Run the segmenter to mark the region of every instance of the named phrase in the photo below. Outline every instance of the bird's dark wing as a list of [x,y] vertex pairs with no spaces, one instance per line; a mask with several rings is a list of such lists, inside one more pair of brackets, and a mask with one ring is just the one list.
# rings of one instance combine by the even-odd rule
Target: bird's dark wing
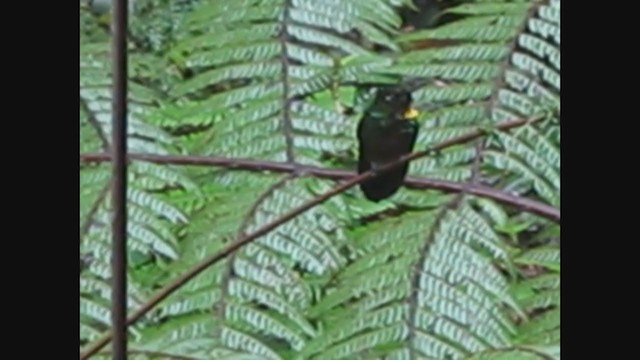
[[358,145],[359,146],[358,153],[358,174],[361,174],[370,170],[371,168],[371,163],[366,159],[369,159],[366,148],[365,143],[367,139],[365,138],[364,129],[366,123],[364,118],[359,123],[357,127],[357,131]]
[[[397,192],[404,182],[410,164],[406,162],[387,171],[377,174],[360,184],[361,189],[368,200],[377,202],[391,196]],[[376,145],[382,147],[386,150],[391,153],[395,159],[412,152],[417,137],[418,127],[414,122],[406,123],[407,128],[397,134],[390,144],[380,143]],[[360,151],[358,166],[358,172],[362,173],[372,169],[372,159],[369,152],[367,152],[367,146],[364,146],[359,129]]]
[[[402,136],[403,138],[402,144],[405,144],[402,148],[402,152],[401,156],[409,154],[412,152],[416,142],[419,128],[419,125],[414,121],[409,121],[409,126]],[[407,174],[409,166],[409,162],[405,162],[398,168],[402,169],[402,182]]]

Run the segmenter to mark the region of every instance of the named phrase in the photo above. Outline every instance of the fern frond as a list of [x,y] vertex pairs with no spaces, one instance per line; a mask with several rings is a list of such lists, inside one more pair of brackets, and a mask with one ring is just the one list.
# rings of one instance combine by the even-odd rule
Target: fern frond
[[[352,358],[367,352],[378,351],[379,356],[402,358],[411,353],[427,358],[460,358],[487,349],[508,347],[515,328],[502,306],[517,310],[517,305],[508,292],[506,281],[492,262],[505,256],[498,237],[471,208],[465,207],[443,215],[442,210],[420,212],[384,221],[372,226],[357,241],[364,255],[340,272],[335,284],[326,289],[327,296],[309,310],[309,316],[323,323],[325,330],[307,345],[299,356],[306,358],[320,358],[325,359]],[[492,248],[493,255],[483,256],[477,250],[478,246]],[[470,224],[473,231],[460,231],[459,222]],[[379,353],[383,348],[390,352]]]
[[492,351],[484,353],[480,353],[464,359],[467,360],[546,360],[550,359],[559,360],[559,356],[553,356],[555,352],[548,352],[532,348],[523,347],[514,349]]
[[[340,250],[347,238],[340,226],[340,219],[326,209],[319,207],[286,224],[243,249],[226,261],[213,267],[185,286],[160,306],[156,315],[167,320],[167,330],[173,320],[215,308],[215,316],[210,318],[210,324],[214,324],[219,342],[216,348],[245,351],[271,358],[286,348],[299,349],[314,335],[316,330],[302,313],[304,306],[312,301],[311,289],[304,282],[304,274],[322,274],[335,270],[344,264],[345,260]],[[288,209],[310,199],[317,192],[325,191],[329,184],[312,179],[279,180],[272,176],[252,177],[255,185],[247,181],[248,177],[237,174],[224,174],[235,177],[230,187],[221,188],[203,187],[211,197],[191,212],[191,223],[182,242],[183,257],[168,268],[171,273],[180,273],[188,267],[224,246],[224,241],[251,232],[274,219]],[[344,208],[339,200],[329,201],[328,207]],[[176,343],[192,341],[176,332]],[[156,341],[145,336],[139,342],[145,346],[153,346],[147,341]]]
[[[171,227],[187,221],[184,212],[152,192],[167,188],[176,187],[199,193],[198,186],[180,169],[147,163],[135,162],[129,165],[128,207],[128,250],[131,258],[129,280],[130,297],[128,302],[132,309],[140,305],[140,301],[148,296],[148,290],[140,283],[141,279],[134,270],[155,258],[177,259],[179,255],[178,238]],[[111,253],[111,222],[110,167],[105,165],[82,167],[80,173],[81,188],[80,235],[80,253],[91,256],[92,260],[80,277],[82,298],[80,311],[86,338],[81,336],[81,340],[93,340],[97,334],[110,326],[108,282],[111,277],[110,263]],[[104,151],[110,149],[111,135],[111,73],[108,43],[82,44],[80,55],[80,101],[81,151]],[[172,137],[146,120],[157,108],[162,101],[160,95],[154,90],[131,80],[129,86],[130,92],[128,122],[128,151],[169,155],[173,150],[174,143]],[[135,54],[131,60],[136,64]],[[97,304],[104,304],[101,309]]]
[[[324,109],[301,97],[325,89],[338,78],[352,77],[365,72],[367,66],[381,66],[385,63],[353,37],[353,32],[359,32],[364,40],[394,48],[394,44],[389,36],[401,21],[387,1],[301,1],[281,0],[277,1],[242,1],[230,3],[208,2],[190,16],[185,27],[192,34],[196,34],[177,44],[170,55],[181,67],[192,70],[196,75],[173,88],[173,97],[197,97],[203,100],[196,113],[223,114],[201,151],[206,154],[302,163],[319,165],[323,152],[338,153],[353,147],[354,122],[344,115]],[[350,54],[367,55],[368,62],[354,66],[341,66],[340,57]],[[185,123],[192,121],[187,117]]]
[[[469,1],[448,10],[460,19],[434,29],[398,35],[402,21],[395,7],[408,5],[410,0],[182,0],[178,2],[138,0],[137,6],[157,17],[136,18],[130,68],[129,151],[156,154],[184,153],[288,162],[293,165],[342,166],[353,161],[357,116],[343,110],[363,111],[354,94],[358,86],[337,86],[342,82],[367,83],[398,76],[427,78],[432,82],[414,92],[415,104],[423,110],[416,150],[507,120],[549,113],[549,118],[507,133],[496,133],[474,143],[458,145],[411,163],[412,176],[485,184],[559,206],[560,166],[558,112],[560,92],[559,1]],[[508,246],[519,242],[519,230],[552,229],[547,223],[511,211],[493,202],[461,194],[401,189],[390,202],[366,203],[354,190],[334,197],[283,224],[220,261],[177,290],[131,328],[132,358],[319,359],[540,359],[559,358],[560,255],[557,245],[518,252]],[[136,309],[159,287],[165,286],[208,256],[334,187],[334,183],[295,172],[287,176],[225,168],[183,168],[135,161],[129,166],[129,306]],[[108,165],[83,165],[81,169],[80,251],[93,259],[81,273],[80,342],[95,340],[109,328],[111,209]],[[80,152],[105,152],[111,139],[111,84],[108,42],[81,40]],[[446,47],[411,49],[422,40],[446,40]],[[184,128],[197,129],[178,138]],[[184,5],[175,19],[170,12]]]
[[516,259],[517,263],[528,266],[536,266],[545,269],[546,271],[534,277],[524,280],[512,287],[511,292],[524,309],[533,315],[530,320],[520,325],[516,342],[528,346],[560,346],[560,252],[558,246],[548,246],[532,249],[524,252]]
[[[317,207],[289,222],[244,248],[230,259],[227,272],[222,283],[224,295],[219,305],[224,309],[219,314],[226,327],[221,331],[221,342],[230,349],[243,350],[235,345],[233,339],[225,336],[225,329],[235,336],[247,336],[266,349],[289,349],[297,351],[304,347],[309,338],[315,336],[315,329],[304,315],[303,310],[313,299],[312,289],[303,281],[306,275],[322,275],[334,271],[344,265],[346,261],[340,250],[345,244],[346,235],[341,228],[339,219],[322,207]],[[319,191],[324,185],[314,180],[285,178],[279,181],[263,193],[252,207],[239,230],[239,234],[251,232],[273,220],[288,209],[298,206],[312,197],[314,189]]]
[[[560,23],[560,1],[542,2],[521,1],[513,2],[495,1],[469,2],[447,10],[464,18],[434,29],[415,32],[398,38],[410,48],[418,40],[441,40],[454,41],[451,46],[412,50],[397,57],[397,64],[385,72],[413,77],[431,78],[433,83],[413,93],[417,106],[427,110],[421,119],[422,126],[417,142],[418,146],[433,144],[462,134],[479,125],[538,115],[545,106],[559,107],[560,87],[559,81],[560,63],[559,33]],[[508,134],[501,133],[484,144],[481,154],[476,154],[477,148],[469,146],[449,149],[439,157],[420,160],[413,163],[410,171],[415,175],[461,181],[471,178],[470,164],[475,157],[481,155],[485,164],[494,170],[499,186],[521,193],[532,189],[541,197],[553,205],[559,205],[559,141],[548,131],[553,125],[532,125]],[[521,179],[517,186],[514,181],[515,177]]]

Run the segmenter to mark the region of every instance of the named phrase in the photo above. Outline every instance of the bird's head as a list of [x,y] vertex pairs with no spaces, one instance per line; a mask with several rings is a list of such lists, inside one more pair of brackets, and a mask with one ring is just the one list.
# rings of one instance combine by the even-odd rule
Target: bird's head
[[412,120],[417,118],[419,114],[417,110],[411,107],[412,99],[411,92],[398,87],[383,87],[378,89],[373,104],[373,110],[380,113],[385,113],[391,115],[393,119],[402,120]]

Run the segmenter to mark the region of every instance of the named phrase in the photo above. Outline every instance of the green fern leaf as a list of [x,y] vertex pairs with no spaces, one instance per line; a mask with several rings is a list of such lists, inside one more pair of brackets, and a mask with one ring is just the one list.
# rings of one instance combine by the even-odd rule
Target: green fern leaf
[[[499,245],[498,237],[489,226],[480,226],[480,233],[459,233],[455,224],[469,222],[474,228],[483,223],[479,216],[468,207],[443,215],[437,215],[441,211],[423,212],[382,222],[360,239],[366,254],[341,272],[335,285],[326,290],[328,294],[320,303],[310,309],[309,316],[322,320],[327,329],[313,340],[299,355],[303,358],[351,358],[365,352],[387,347],[396,348],[394,357],[403,357],[409,353],[432,358],[458,358],[490,348],[500,348],[508,345],[516,329],[499,304],[517,310],[517,305],[507,290],[507,284],[489,259],[498,260],[506,255]],[[482,256],[472,248],[490,245],[496,250],[491,258]],[[398,350],[392,343],[401,343],[404,350]]]

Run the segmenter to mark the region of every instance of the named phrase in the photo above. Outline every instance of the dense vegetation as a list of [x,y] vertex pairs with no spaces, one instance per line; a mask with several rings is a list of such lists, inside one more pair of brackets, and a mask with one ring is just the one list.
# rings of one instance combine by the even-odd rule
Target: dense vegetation
[[[409,185],[382,203],[368,202],[356,186],[301,214],[207,269],[130,327],[132,359],[560,359],[560,0],[492,0],[458,1],[415,0],[416,11],[408,0],[131,0],[129,153],[157,155],[153,161],[133,160],[129,168],[129,307],[133,312],[162,287],[226,245],[274,221],[287,212],[337,186],[340,176],[325,176],[313,169],[354,171],[357,152],[355,129],[362,112],[354,96],[359,84],[402,77],[430,80],[413,94],[415,104],[421,111],[416,151],[483,128],[487,135],[411,162]],[[111,74],[108,0],[97,0],[80,5],[80,94],[81,210],[80,339],[83,350],[110,328],[110,165],[98,156],[108,150],[111,137]],[[502,200],[502,194],[557,211],[557,219]],[[217,166],[184,165],[187,156],[215,157]],[[444,191],[429,186],[428,180],[465,185],[466,191]],[[497,124],[516,119],[537,119],[510,131],[497,131]],[[488,187],[497,196],[481,196],[469,190]]]

